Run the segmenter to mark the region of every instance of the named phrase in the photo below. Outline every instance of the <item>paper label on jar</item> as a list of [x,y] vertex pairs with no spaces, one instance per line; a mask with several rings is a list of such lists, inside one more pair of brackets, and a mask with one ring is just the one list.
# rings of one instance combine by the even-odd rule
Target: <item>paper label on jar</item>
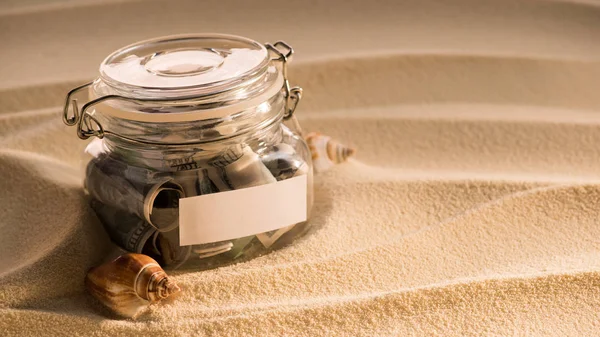
[[180,199],[179,210],[179,221],[180,245],[203,244],[233,239],[266,232],[289,226],[307,220],[307,175],[299,176],[269,184],[235,190],[184,198]]

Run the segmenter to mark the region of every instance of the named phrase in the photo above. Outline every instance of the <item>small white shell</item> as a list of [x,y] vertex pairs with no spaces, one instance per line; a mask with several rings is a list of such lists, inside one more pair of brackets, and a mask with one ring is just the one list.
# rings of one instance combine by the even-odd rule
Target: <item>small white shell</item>
[[318,173],[326,171],[336,164],[344,162],[355,153],[355,149],[346,146],[329,137],[316,132],[312,132],[305,137],[307,143],[311,152],[314,170]]

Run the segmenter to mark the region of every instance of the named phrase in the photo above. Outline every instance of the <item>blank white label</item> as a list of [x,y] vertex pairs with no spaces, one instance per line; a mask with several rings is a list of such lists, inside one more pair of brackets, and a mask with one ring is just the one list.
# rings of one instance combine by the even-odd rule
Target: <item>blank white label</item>
[[180,244],[185,245],[202,244],[238,238],[274,230],[307,220],[307,175],[303,175],[270,184],[230,191],[184,198],[180,199],[179,214]]

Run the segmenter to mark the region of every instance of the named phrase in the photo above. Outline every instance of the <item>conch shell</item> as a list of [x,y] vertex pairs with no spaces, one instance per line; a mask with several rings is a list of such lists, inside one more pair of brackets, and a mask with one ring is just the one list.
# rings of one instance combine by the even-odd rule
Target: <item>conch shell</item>
[[143,254],[130,253],[121,256],[110,262],[91,269],[86,276],[85,283],[86,287],[91,294],[111,310],[124,317],[135,318],[152,304],[160,301],[175,293],[179,292],[180,288],[167,275],[155,260]]
[[344,162],[355,153],[355,149],[346,146],[339,143],[328,136],[315,132],[310,132],[305,138],[311,153],[315,172],[323,172],[329,169],[336,164]]

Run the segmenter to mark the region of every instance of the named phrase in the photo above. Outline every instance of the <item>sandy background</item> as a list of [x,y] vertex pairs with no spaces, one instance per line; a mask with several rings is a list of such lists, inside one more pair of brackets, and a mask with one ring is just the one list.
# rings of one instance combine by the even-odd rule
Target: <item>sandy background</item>
[[[0,331],[9,336],[70,335],[127,335],[152,332],[167,335],[463,335],[594,336],[600,333],[600,103],[600,7],[584,2],[534,1],[424,1],[306,2],[142,1],[9,0],[0,3],[0,200]],[[160,306],[136,322],[110,319],[83,291],[83,278],[88,268],[98,263],[111,245],[82,198],[80,157],[85,143],[60,121],[59,112],[66,90],[95,76],[99,62],[115,48],[156,35],[209,31],[244,35],[260,41],[287,40],[298,52],[291,70],[292,82],[303,86],[306,94],[297,113],[305,129],[324,132],[358,148],[357,158],[318,177],[311,232],[294,245],[250,262],[205,272],[173,274],[186,292],[170,305]]]

